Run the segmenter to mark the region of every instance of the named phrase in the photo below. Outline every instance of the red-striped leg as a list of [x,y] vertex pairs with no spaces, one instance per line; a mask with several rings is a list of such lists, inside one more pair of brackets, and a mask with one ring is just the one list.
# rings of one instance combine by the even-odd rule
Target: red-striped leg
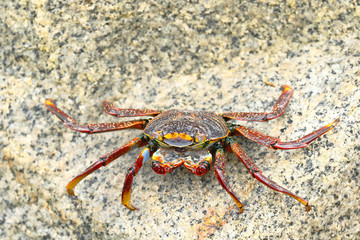
[[236,131],[235,135],[242,135],[251,140],[258,143],[270,148],[275,149],[294,149],[306,147],[306,146],[317,138],[324,134],[335,127],[340,120],[339,118],[329,124],[297,140],[292,141],[288,142],[283,142],[279,139],[269,136],[263,134],[259,132],[249,128],[242,126],[238,126],[234,127],[234,131]]
[[90,166],[83,172],[77,176],[71,181],[70,181],[66,187],[67,189],[68,194],[75,196],[74,195],[74,190],[73,190],[78,183],[87,176],[94,172],[96,170],[103,166],[105,166],[111,162],[135,148],[143,146],[147,144],[148,140],[146,137],[142,136],[135,138],[123,146],[105,155],[101,156],[99,160],[94,163]]
[[237,120],[246,121],[266,121],[277,118],[283,114],[290,99],[292,95],[293,91],[290,86],[284,85],[280,88],[283,88],[283,91],[270,112],[255,113],[251,112],[236,112],[222,113],[221,116],[225,118],[225,120],[233,119]]
[[221,185],[228,193],[235,202],[239,209],[239,212],[242,213],[244,209],[242,204],[233,191],[229,185],[226,178],[225,177],[225,163],[226,161],[222,144],[219,142],[217,146],[216,146],[214,171],[216,177],[220,183]]
[[138,210],[131,204],[130,203],[131,193],[131,189],[134,176],[136,176],[136,175],[142,166],[144,162],[150,158],[156,149],[155,145],[149,144],[143,150],[138,157],[135,163],[132,167],[130,167],[127,173],[124,184],[122,194],[122,204],[131,210]]
[[103,109],[105,112],[105,113],[118,117],[125,117],[144,116],[154,116],[160,114],[161,112],[157,110],[143,109],[126,109],[116,108],[114,104],[106,100],[105,99],[102,103],[103,105]]
[[122,122],[110,123],[100,123],[81,125],[77,122],[71,117],[65,113],[60,109],[49,99],[45,101],[45,107],[47,108],[61,120],[65,126],[73,130],[85,133],[91,134],[96,133],[113,131],[125,129],[144,129],[148,121],[146,120],[139,120]]
[[254,178],[255,178],[262,183],[276,191],[281,192],[295,199],[305,206],[305,211],[310,211],[311,207],[308,202],[299,196],[296,195],[292,193],[286,189],[280,186],[276,183],[269,179],[264,176],[261,171],[251,160],[247,155],[244,150],[240,147],[238,143],[237,143],[229,137],[227,143],[228,141],[227,149],[230,151],[234,152],[240,160],[245,166]]

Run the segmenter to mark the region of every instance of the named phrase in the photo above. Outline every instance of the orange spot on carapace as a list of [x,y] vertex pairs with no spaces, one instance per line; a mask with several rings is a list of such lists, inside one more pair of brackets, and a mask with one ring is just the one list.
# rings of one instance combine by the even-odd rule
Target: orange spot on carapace
[[192,141],[193,139],[192,137],[187,134],[183,133],[178,133],[174,132],[176,133],[169,133],[164,136],[165,139],[180,139],[178,138],[183,139],[188,141]]

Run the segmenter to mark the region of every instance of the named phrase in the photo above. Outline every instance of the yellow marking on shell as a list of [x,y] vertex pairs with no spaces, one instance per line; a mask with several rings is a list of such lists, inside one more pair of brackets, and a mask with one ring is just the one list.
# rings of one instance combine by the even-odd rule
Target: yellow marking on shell
[[178,137],[178,133],[169,133],[165,135],[164,138],[167,139],[173,139]]
[[192,145],[190,147],[193,149],[203,149],[204,145],[208,146],[211,145],[216,142],[220,140],[219,139],[221,139],[221,138],[214,140],[200,142]]
[[169,133],[164,136],[165,139],[176,139],[178,138],[183,139],[188,141],[192,141],[193,139],[192,137],[187,134],[183,133],[179,133],[175,132],[176,133]]
[[214,140],[209,141],[209,145],[210,145],[220,140],[218,139]]
[[163,141],[163,137],[161,135],[159,131],[159,136],[158,137],[159,141]]
[[163,131],[157,131],[152,133],[153,138],[154,138],[160,141],[163,141],[162,132]]

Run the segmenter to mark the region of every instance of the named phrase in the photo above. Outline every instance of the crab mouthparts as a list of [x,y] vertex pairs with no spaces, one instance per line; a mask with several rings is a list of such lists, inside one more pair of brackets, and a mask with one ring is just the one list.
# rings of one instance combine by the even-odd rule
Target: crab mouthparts
[[190,169],[197,165],[201,162],[205,160],[211,163],[212,157],[208,150],[205,149],[201,150],[184,149],[184,148],[180,149],[172,148],[159,148],[153,155],[152,159],[158,161],[159,161],[164,164],[172,163],[172,165],[177,167],[184,163],[185,167]]
[[191,145],[193,142],[193,138],[187,134],[183,133],[169,133],[164,136],[164,142],[169,145],[171,146],[178,147],[185,147]]

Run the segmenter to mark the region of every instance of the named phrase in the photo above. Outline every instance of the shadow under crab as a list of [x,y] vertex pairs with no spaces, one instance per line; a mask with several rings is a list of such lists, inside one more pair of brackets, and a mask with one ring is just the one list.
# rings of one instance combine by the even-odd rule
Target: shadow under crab
[[243,205],[230,187],[225,177],[225,160],[224,149],[234,153],[245,166],[252,176],[262,183],[276,191],[281,192],[295,199],[305,206],[306,211],[310,211],[311,207],[307,201],[299,196],[292,193],[264,176],[261,171],[247,155],[237,142],[233,140],[232,136],[241,135],[249,139],[272,149],[294,149],[306,147],[310,143],[333,128],[338,123],[339,119],[299,139],[288,142],[283,142],[279,139],[264,134],[238,124],[229,123],[228,120],[251,121],[266,121],[277,118],[283,114],[294,90],[284,84],[282,93],[270,112],[255,113],[251,112],[231,112],[219,114],[207,111],[172,110],[164,111],[141,109],[127,109],[117,108],[111,103],[103,100],[103,108],[106,113],[119,117],[153,116],[151,120],[144,119],[122,122],[89,124],[81,125],[60,109],[50,100],[45,100],[45,106],[63,122],[65,126],[73,130],[89,134],[128,129],[138,129],[143,130],[142,134],[126,144],[103,156],[71,181],[66,187],[69,194],[74,196],[74,188],[81,180],[101,167],[106,165],[135,148],[144,147],[136,161],[127,173],[122,193],[122,203],[131,210],[137,209],[130,202],[132,181],[146,160],[152,158],[152,169],[159,174],[166,174],[183,165],[194,174],[201,176],[211,169],[213,157],[215,161],[213,168],[215,175],[221,185],[229,194],[239,208],[241,214],[243,210]]

